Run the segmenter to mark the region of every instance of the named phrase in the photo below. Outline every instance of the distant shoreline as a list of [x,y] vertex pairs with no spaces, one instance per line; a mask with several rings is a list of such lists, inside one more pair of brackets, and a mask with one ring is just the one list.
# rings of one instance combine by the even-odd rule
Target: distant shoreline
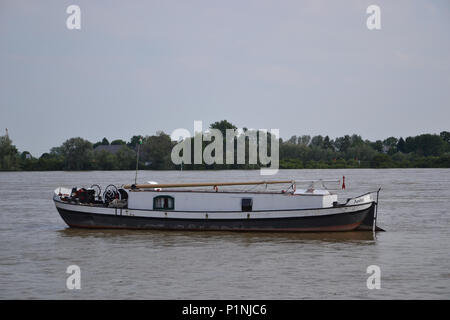
[[[279,165],[271,165],[270,168],[289,169],[309,169],[398,168],[450,168],[450,131],[443,131],[438,134],[423,134],[403,138],[389,137],[384,140],[369,141],[356,134],[339,137],[332,139],[328,136],[317,135],[312,137],[308,135],[294,136],[287,140],[278,139],[278,153]],[[180,165],[176,165],[172,158],[177,142],[173,141],[169,135],[163,132],[159,132],[155,135],[150,136],[134,135],[128,142],[120,139],[109,142],[106,137],[100,141],[93,143],[80,137],[69,138],[61,146],[52,148],[38,158],[33,157],[28,151],[19,152],[7,134],[0,137],[0,171],[80,171],[103,170],[136,170],[137,154],[140,170],[181,170]],[[240,169],[262,169],[268,161],[261,162],[261,158],[250,159],[250,138],[253,134],[252,142],[257,141],[252,147],[264,149],[260,131],[246,129],[231,139],[232,157],[229,162],[225,150],[228,152],[228,142],[217,143],[212,149],[205,139],[200,146],[201,157],[206,151],[223,154],[209,164],[194,164],[195,138],[185,138],[192,151],[183,160],[183,170],[217,170]],[[226,137],[226,130],[237,130],[236,126],[225,120],[210,124],[210,129],[214,129]],[[237,158],[238,144],[238,139],[244,143],[242,158]],[[240,159],[243,164],[236,164]],[[268,137],[270,143],[273,137]]]
[[[279,168],[279,170],[381,170],[404,169],[406,170],[411,169],[450,169],[450,167],[384,167],[380,168],[360,167],[349,167],[341,168],[336,167],[332,168]],[[133,172],[136,170],[130,169],[88,169],[84,170],[0,170],[0,173],[39,172],[65,172],[69,173],[74,172],[115,172],[128,171]],[[209,171],[258,171],[261,169],[255,168],[237,168],[235,169],[187,169],[182,171],[178,169],[138,169],[139,172],[147,171],[170,172],[179,172],[188,171],[186,172],[200,171],[204,172]]]

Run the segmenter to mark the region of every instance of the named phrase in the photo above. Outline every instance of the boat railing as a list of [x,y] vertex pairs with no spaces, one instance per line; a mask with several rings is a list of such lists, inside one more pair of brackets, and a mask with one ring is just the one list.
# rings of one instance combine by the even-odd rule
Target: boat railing
[[363,197],[367,195],[376,194],[376,198],[375,203],[378,204],[379,194],[380,190],[381,192],[381,187],[377,190],[370,191],[360,195],[354,197],[348,198],[347,199],[346,203],[347,203],[352,200],[355,199]]

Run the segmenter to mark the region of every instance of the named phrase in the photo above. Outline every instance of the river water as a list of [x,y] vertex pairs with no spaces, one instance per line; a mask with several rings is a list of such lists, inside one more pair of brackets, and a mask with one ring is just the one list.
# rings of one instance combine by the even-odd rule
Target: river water
[[[370,232],[318,233],[267,233],[152,231],[121,231],[69,229],[59,216],[51,199],[53,191],[58,186],[89,186],[96,182],[104,187],[111,182],[119,185],[134,181],[134,171],[93,172],[0,172],[0,299],[450,299],[450,169],[363,169],[335,170],[282,170],[270,179],[309,179],[346,177],[346,190],[337,191],[341,200],[381,187],[378,225],[387,230],[374,236]],[[262,180],[259,171],[140,171],[139,182],[151,180],[161,182],[220,181]],[[81,271],[81,290],[69,290],[66,285],[69,265],[78,265]],[[381,289],[368,289],[366,282],[369,275],[366,268],[371,265],[379,266],[381,273]]]

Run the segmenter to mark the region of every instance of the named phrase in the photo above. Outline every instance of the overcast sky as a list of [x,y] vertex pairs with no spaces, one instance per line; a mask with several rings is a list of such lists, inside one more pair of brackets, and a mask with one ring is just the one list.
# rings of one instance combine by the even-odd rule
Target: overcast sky
[[[356,133],[370,140],[439,132],[450,128],[450,2],[425,0],[399,1],[352,1],[178,0],[118,1],[104,0],[40,1],[0,0],[0,135],[7,127],[11,138],[20,151],[28,150],[36,157],[71,137],[80,136],[94,142],[106,137],[110,140],[121,138],[127,140],[135,134],[151,135],[160,130],[170,133],[177,128],[193,129],[193,120],[202,120],[205,127],[214,121],[226,119],[239,127],[268,129],[278,128],[283,138],[301,134],[339,136]],[[368,30],[366,26],[366,7],[375,3],[381,7],[381,30]],[[81,30],[70,30],[66,28],[67,8],[71,3],[81,7]]]

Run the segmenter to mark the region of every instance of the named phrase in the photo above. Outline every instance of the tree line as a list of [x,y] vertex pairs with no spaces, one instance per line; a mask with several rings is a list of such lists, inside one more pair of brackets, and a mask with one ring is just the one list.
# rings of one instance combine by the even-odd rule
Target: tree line
[[[450,168],[450,132],[444,131],[439,134],[423,134],[403,138],[389,137],[383,140],[369,141],[356,134],[339,137],[332,139],[328,136],[317,135],[312,137],[308,135],[293,136],[286,140],[279,139],[279,156],[281,169],[322,168]],[[169,135],[159,130],[155,135],[134,135],[129,141],[117,140],[109,142],[107,138],[94,143],[79,137],[70,138],[60,146],[52,148],[49,152],[43,154],[38,158],[34,157],[27,151],[19,152],[7,135],[0,137],[0,171],[88,170],[134,170],[136,166],[136,154],[139,149],[139,168],[151,170],[179,170],[181,165],[174,165],[171,160],[172,149],[177,142],[172,141]],[[182,168],[186,170],[209,169],[258,169],[263,165],[257,164],[249,164],[246,160],[246,164],[184,164]],[[212,123],[209,128],[222,130],[224,137],[226,129],[236,129],[235,125],[225,120]],[[203,149],[209,143],[203,142]]]

